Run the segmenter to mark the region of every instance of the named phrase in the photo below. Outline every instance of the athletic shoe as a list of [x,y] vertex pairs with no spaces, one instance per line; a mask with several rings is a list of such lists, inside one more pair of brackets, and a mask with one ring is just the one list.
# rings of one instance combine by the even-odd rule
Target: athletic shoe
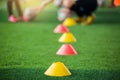
[[10,15],[12,16],[9,16],[8,21],[14,23],[18,22],[17,21],[16,17],[14,15]]

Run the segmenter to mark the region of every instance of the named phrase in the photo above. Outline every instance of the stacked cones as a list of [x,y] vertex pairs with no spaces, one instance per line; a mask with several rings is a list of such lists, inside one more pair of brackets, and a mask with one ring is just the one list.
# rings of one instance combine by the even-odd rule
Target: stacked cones
[[[54,29],[54,33],[63,33],[63,34],[59,39],[58,41],[62,43],[66,43],[62,45],[60,49],[55,53],[58,55],[65,56],[72,55],[76,55],[77,53],[75,49],[73,48],[71,44],[69,44],[67,43],[76,42],[76,38],[74,36],[69,30],[67,27],[70,26],[75,26],[76,23],[75,22],[72,18],[68,18],[62,23],[64,24],[60,24]],[[44,74],[48,76],[53,76],[57,77],[70,76],[71,74],[71,73],[67,68],[62,62],[54,62],[46,71]]]

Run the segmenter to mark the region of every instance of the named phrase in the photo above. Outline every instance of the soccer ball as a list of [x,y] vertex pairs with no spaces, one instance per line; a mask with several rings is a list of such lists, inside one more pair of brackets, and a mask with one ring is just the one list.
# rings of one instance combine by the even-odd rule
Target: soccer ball
[[58,20],[60,21],[64,21],[66,18],[71,16],[71,14],[69,10],[64,8],[60,8],[60,10],[58,12]]
[[37,14],[37,12],[32,10],[31,8],[26,8],[24,11],[23,15],[26,21],[30,21],[34,19]]

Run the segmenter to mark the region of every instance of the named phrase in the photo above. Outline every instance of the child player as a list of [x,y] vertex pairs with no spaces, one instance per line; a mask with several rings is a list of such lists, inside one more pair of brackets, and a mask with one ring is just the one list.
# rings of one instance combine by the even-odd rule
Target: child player
[[[94,17],[92,13],[96,10],[97,6],[97,0],[44,0],[40,5],[36,7],[31,10],[33,12],[37,11],[40,12],[49,4],[53,2],[56,3],[57,6],[61,6],[62,10],[61,8],[61,12],[64,11],[62,12],[68,15],[66,15],[67,17],[71,15],[68,14],[72,11],[76,13],[78,17],[77,19],[76,17],[76,21],[79,22],[83,21],[84,23],[89,24],[93,21]],[[59,17],[59,16],[58,14],[58,19],[61,20]],[[31,17],[30,19],[32,19]]]

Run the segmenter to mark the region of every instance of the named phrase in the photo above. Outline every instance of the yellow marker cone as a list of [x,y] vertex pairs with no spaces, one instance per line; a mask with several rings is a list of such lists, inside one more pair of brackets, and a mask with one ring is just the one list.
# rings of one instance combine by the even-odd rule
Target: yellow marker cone
[[63,23],[63,25],[68,26],[75,26],[76,24],[75,20],[69,17],[68,19],[67,17]]
[[58,77],[69,76],[71,75],[71,73],[62,62],[54,62],[47,70],[44,74],[48,76],[54,76]]
[[58,41],[61,42],[76,42],[76,40],[72,33],[71,32],[67,32],[63,34]]

